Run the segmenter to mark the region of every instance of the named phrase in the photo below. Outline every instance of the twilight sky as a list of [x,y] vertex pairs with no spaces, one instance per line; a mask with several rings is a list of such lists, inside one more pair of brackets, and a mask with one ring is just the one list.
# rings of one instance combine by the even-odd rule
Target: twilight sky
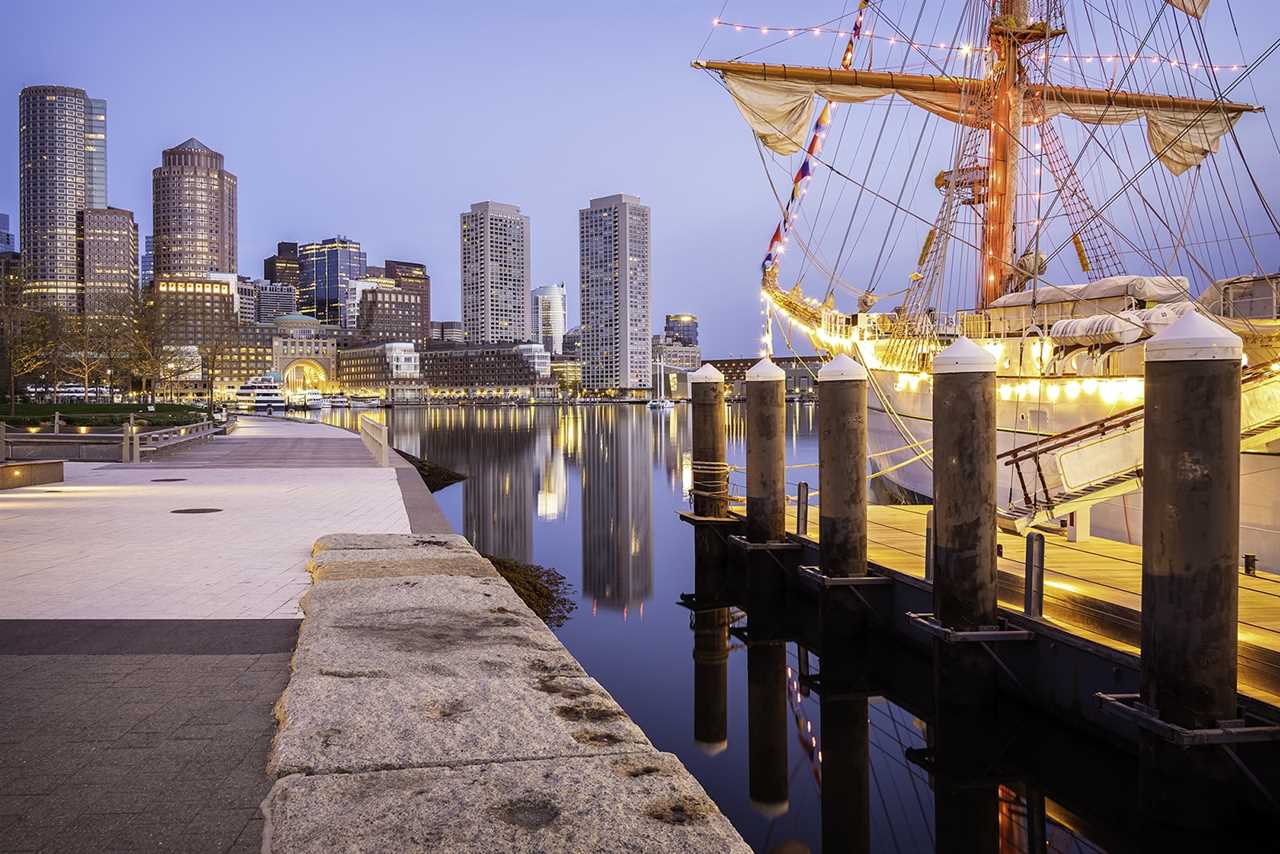
[[[475,201],[490,199],[518,204],[531,217],[534,285],[563,280],[569,284],[571,320],[577,319],[577,211],[593,197],[621,192],[637,195],[653,209],[653,324],[658,329],[665,312],[692,311],[702,317],[704,355],[751,355],[759,336],[758,266],[778,211],[749,134],[723,89],[690,66],[716,17],[759,24],[812,25],[837,16],[856,3],[839,0],[787,4],[754,0],[722,0],[664,0],[633,4],[590,2],[449,4],[427,0],[370,0],[360,3],[307,0],[226,0],[200,9],[161,1],[6,0],[0,19],[8,32],[0,62],[0,92],[8,105],[11,131],[0,136],[0,208],[17,222],[16,102],[22,86],[47,83],[77,86],[109,102],[109,202],[134,211],[142,235],[150,232],[151,172],[164,148],[194,136],[222,153],[239,180],[239,272],[256,276],[278,240],[314,241],[340,233],[362,242],[373,265],[385,258],[425,261],[433,278],[435,318],[458,317],[458,214]],[[1269,200],[1277,201],[1276,149],[1264,123],[1255,121],[1240,135]],[[716,30],[705,55],[725,59],[761,45],[760,34]],[[1241,29],[1247,56],[1257,56],[1277,33],[1274,25]],[[788,60],[826,65],[831,40],[816,38]],[[1258,71],[1251,81],[1261,93],[1280,91],[1279,56]],[[1231,0],[1237,19],[1258,19],[1267,0]],[[1214,55],[1235,62],[1241,52],[1229,28]],[[1225,12],[1226,0],[1215,0],[1209,16]],[[1250,101],[1255,94],[1244,87],[1233,96]]]

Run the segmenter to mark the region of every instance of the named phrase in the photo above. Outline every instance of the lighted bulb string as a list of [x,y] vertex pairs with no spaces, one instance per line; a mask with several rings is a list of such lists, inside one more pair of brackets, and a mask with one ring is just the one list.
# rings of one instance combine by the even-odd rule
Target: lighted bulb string
[[[922,42],[904,38],[860,31],[862,15],[859,11],[859,17],[853,29],[847,31],[822,26],[788,27],[756,25],[712,19],[713,28],[730,28],[735,31],[754,31],[763,35],[784,34],[790,39],[806,33],[819,37],[825,35],[851,39],[864,38],[880,41],[891,47],[901,47],[919,52],[942,51],[967,55],[974,52],[989,53],[993,50],[989,45],[979,46],[941,42]],[[1216,72],[1237,72],[1249,67],[1243,63],[1217,64],[1203,64],[1199,62],[1187,62],[1157,53],[1146,56],[1129,53],[1071,53],[1051,52],[1050,61],[1091,63],[1134,62],[1144,62],[1167,65],[1172,68],[1187,68],[1194,71],[1204,70]]]

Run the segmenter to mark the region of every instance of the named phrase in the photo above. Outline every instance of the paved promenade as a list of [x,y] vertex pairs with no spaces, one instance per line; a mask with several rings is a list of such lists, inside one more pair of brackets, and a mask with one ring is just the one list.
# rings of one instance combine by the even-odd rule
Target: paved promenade
[[[378,468],[358,436],[322,425],[248,418],[233,435],[179,450],[140,465],[68,463],[65,483],[0,492],[0,740],[0,851],[259,851],[263,834],[259,805],[270,787],[265,767],[275,726],[272,709],[286,683],[298,629],[298,600],[311,584],[305,568],[316,537],[337,531],[409,532],[407,505],[432,503],[419,484],[414,496],[404,489],[406,469]],[[217,509],[215,513],[173,513],[191,509]]]
[[[298,602],[310,583],[305,568],[314,539],[331,532],[409,532],[410,527],[395,468],[378,468],[358,437],[339,428],[273,419],[244,418],[235,433],[137,465],[67,463],[65,484],[0,492],[0,619],[259,619],[299,617]],[[214,509],[213,513],[173,513],[193,509]]]

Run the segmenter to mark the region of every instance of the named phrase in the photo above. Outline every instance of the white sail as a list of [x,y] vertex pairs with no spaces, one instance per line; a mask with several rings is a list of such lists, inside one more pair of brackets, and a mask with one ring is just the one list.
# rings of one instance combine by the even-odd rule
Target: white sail
[[[965,93],[946,89],[930,91],[893,85],[894,75],[886,75],[886,85],[858,85],[846,83],[763,79],[747,74],[725,72],[722,77],[744,117],[762,143],[777,153],[787,155],[800,151],[812,122],[815,96],[837,103],[861,103],[896,94],[919,107],[952,122],[976,123],[976,113],[966,113]],[[1201,106],[1177,107],[1153,99],[1150,107],[1123,107],[1112,104],[1090,104],[1069,98],[1069,90],[1050,87],[1043,90],[1045,118],[1062,115],[1082,123],[1112,125],[1129,123],[1142,118],[1146,119],[1148,144],[1152,154],[1174,175],[1183,173],[1217,151],[1222,139],[1248,107],[1226,103],[1207,109]],[[953,84],[953,78],[935,78]]]
[[1209,5],[1210,0],[1166,0],[1167,3],[1177,9],[1193,17],[1200,18],[1207,9]]

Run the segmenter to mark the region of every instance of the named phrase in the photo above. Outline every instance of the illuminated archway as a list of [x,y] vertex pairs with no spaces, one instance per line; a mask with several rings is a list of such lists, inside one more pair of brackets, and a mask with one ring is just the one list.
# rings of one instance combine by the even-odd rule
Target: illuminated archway
[[323,390],[328,382],[328,375],[323,366],[314,360],[310,359],[297,359],[290,363],[283,371],[283,384],[286,392],[291,393],[298,392],[308,389]]

